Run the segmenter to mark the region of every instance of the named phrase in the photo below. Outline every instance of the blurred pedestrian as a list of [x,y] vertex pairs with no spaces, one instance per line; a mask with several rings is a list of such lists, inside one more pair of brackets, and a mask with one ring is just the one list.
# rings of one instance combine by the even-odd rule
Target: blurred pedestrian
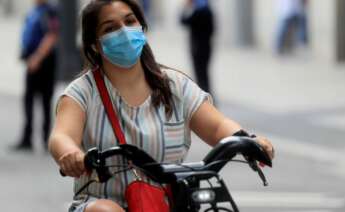
[[34,6],[28,14],[25,21],[22,33],[22,40],[21,59],[25,62],[26,66],[25,91],[23,102],[25,117],[25,124],[20,142],[15,147],[16,150],[31,150],[32,146],[33,112],[34,101],[36,94],[40,95],[42,101],[44,118],[43,129],[43,135],[44,147],[47,148],[47,144],[49,133],[51,126],[51,100],[53,95],[54,85],[54,78],[56,63],[55,64],[56,57],[55,48],[58,37],[58,21],[57,12],[54,6],[48,3],[48,0],[34,0]]
[[210,7],[208,0],[186,0],[184,9],[181,18],[181,23],[189,28],[190,34],[190,49],[192,58],[194,73],[196,77],[197,82],[200,87],[207,92],[211,93],[211,89],[209,77],[209,66],[212,53],[212,38],[214,30],[214,22],[213,13]]
[[299,44],[306,46],[308,42],[308,38],[307,15],[307,6],[308,0],[278,0],[278,10],[279,20],[277,36],[276,41],[276,50],[278,54],[282,54],[296,45],[296,39]]
[[146,17],[147,18],[148,18],[150,11],[151,5],[151,1],[149,0],[140,0],[140,2],[144,12],[144,14]]
[[137,0],[137,1],[140,5],[144,13],[145,17],[148,22],[148,23],[152,28],[155,24],[155,18],[153,14],[154,9],[153,5],[155,5],[156,7],[157,2],[152,2],[152,0]]

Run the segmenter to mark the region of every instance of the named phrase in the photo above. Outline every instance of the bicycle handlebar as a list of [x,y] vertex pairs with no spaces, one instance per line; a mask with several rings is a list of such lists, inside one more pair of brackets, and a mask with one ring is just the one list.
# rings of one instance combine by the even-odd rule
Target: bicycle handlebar
[[[260,175],[261,170],[253,162],[258,161],[272,167],[272,162],[268,155],[254,139],[249,137],[242,137],[232,136],[223,139],[211,150],[201,162],[189,164],[161,164],[154,160],[149,154],[135,146],[127,144],[116,146],[101,152],[96,148],[92,148],[86,153],[84,161],[85,163],[85,167],[90,170],[97,170],[100,180],[106,180],[111,177],[109,172],[107,172],[105,165],[105,160],[110,157],[118,155],[122,155],[129,160],[136,166],[142,169],[146,174],[163,183],[167,183],[180,178],[188,176],[188,172],[213,172],[217,173],[235,156],[240,153],[245,156],[245,157],[254,171],[258,171]],[[260,176],[265,181],[265,179],[261,176]]]
[[[204,161],[205,165],[209,167],[208,169],[219,172],[225,164],[239,153],[240,153],[244,156],[250,160],[259,161],[272,168],[272,162],[268,154],[262,148],[253,138],[249,137],[245,137],[231,136],[232,137],[227,137],[221,140],[206,156],[203,161]],[[224,161],[224,163],[211,164],[215,161]]]
[[[265,186],[268,185],[265,176],[257,164],[258,161],[272,167],[272,162],[269,156],[257,142],[253,138],[245,137],[232,136],[223,139],[210,151],[202,161],[193,163],[171,164],[158,163],[147,153],[141,149],[135,146],[126,144],[113,147],[101,152],[96,148],[89,149],[85,155],[84,162],[86,169],[89,171],[95,170],[98,177],[92,179],[78,190],[75,195],[79,194],[93,182],[98,182],[102,183],[106,182],[117,173],[128,170],[133,164],[150,178],[158,183],[171,185],[174,201],[176,207],[173,211],[184,211],[185,208],[192,207],[198,208],[198,204],[211,204],[211,207],[205,211],[216,210],[232,211],[225,208],[218,207],[217,203],[230,203],[235,212],[239,211],[224,182],[220,177],[218,173],[222,168],[238,154],[242,154],[252,169],[258,173]],[[110,167],[114,166],[106,163],[106,159],[113,156],[122,156],[131,162],[126,169],[112,173]],[[185,194],[186,193],[190,194],[190,190],[196,195],[201,191],[213,193],[216,198],[205,202],[195,199]],[[210,185],[209,189],[202,188],[200,183],[208,181]],[[218,184],[214,187],[210,181],[211,178],[216,178]],[[63,171],[59,173],[64,176]]]

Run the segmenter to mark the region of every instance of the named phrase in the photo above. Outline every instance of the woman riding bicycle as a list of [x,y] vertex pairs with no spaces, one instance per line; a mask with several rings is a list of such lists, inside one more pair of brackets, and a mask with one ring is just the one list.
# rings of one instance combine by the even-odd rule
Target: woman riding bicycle
[[[111,124],[107,118],[92,72],[96,69],[100,69],[114,108],[119,117],[121,128],[128,144],[136,145],[144,150],[159,162],[165,162],[178,163],[183,161],[189,149],[191,140],[191,130],[195,133],[210,146],[214,146],[223,138],[232,135],[241,130],[241,126],[235,122],[224,117],[211,103],[211,98],[209,94],[201,90],[196,84],[183,74],[158,64],[153,55],[144,33],[147,29],[147,24],[137,3],[132,0],[93,0],[84,9],[82,13],[82,35],[83,49],[88,67],[86,71],[66,88],[58,103],[55,125],[50,137],[49,150],[63,172],[67,175],[75,178],[74,188],[77,192],[91,177],[84,167],[84,156],[86,151],[93,147],[103,150],[118,144],[112,129]],[[104,183],[93,183],[84,191],[75,197],[70,211],[84,211],[88,212],[97,211],[123,211],[127,206],[124,197],[124,190],[129,183],[135,179],[132,171],[124,171]],[[273,147],[267,139],[259,137],[257,141],[273,159]],[[120,165],[126,163],[122,157],[114,157],[112,164]]]

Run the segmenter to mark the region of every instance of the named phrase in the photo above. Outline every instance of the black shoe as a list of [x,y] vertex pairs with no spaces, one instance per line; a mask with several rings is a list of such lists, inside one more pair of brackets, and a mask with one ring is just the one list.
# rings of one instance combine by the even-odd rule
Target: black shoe
[[11,147],[11,150],[16,151],[31,151],[33,150],[32,145],[25,144],[19,143],[21,144],[18,144],[14,146]]
[[43,148],[44,152],[49,153],[48,143],[46,142],[43,143]]

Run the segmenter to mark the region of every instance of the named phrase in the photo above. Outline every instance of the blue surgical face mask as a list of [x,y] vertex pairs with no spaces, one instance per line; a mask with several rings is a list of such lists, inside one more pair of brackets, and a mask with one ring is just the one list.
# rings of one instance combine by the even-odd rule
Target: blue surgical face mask
[[101,37],[100,40],[101,45],[104,56],[113,64],[120,67],[125,68],[130,68],[136,64],[138,60],[141,55],[143,47],[146,43],[146,38],[141,26],[137,27],[124,27],[116,31],[107,34]]

